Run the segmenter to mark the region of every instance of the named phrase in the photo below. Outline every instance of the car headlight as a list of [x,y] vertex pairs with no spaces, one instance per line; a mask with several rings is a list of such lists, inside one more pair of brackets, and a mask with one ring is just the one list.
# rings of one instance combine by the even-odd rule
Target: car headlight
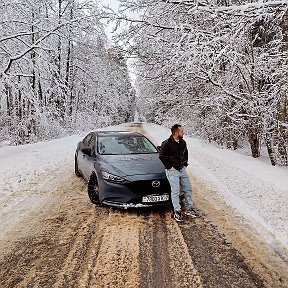
[[103,171],[102,169],[101,173],[104,180],[110,182],[121,184],[125,184],[130,182],[124,178],[114,175],[106,171]]

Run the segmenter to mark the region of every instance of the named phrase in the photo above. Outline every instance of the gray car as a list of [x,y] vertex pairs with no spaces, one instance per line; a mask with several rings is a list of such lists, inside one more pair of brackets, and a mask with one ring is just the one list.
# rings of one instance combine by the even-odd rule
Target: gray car
[[148,207],[160,205],[171,205],[170,186],[165,174],[165,169],[162,163],[159,159],[159,153],[157,148],[150,140],[140,133],[123,131],[97,131],[90,133],[78,144],[75,155],[75,175],[82,176],[88,181],[88,194],[91,201],[95,204],[103,204],[121,208],[144,207]]

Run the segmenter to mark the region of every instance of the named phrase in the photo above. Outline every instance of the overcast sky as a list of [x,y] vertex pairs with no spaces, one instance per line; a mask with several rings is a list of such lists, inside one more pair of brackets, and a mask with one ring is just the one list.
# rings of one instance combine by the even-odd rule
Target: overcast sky
[[[115,12],[117,12],[120,4],[118,0],[99,0],[100,4],[107,6],[107,5],[111,7]],[[111,34],[110,33],[114,27],[113,23],[111,23],[106,29],[107,36],[110,38],[111,38]],[[130,18],[137,18],[137,14],[127,11],[125,11],[125,15],[126,13],[129,17]]]
[[[100,4],[101,6],[101,4],[106,6],[109,5],[116,13],[119,7],[119,1],[117,0],[99,0]],[[112,39],[111,38],[111,31],[112,31],[114,27],[113,23],[110,23],[106,28],[106,30],[105,28],[108,38]]]
[[101,3],[104,5],[108,5],[115,10],[117,10],[119,5],[119,1],[117,0],[100,0],[100,4]]

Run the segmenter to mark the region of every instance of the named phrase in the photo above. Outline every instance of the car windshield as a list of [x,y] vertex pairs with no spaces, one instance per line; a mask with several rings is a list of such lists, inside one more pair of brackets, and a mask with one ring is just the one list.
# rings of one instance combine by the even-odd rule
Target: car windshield
[[156,148],[147,138],[143,136],[131,135],[98,135],[98,153],[104,155],[114,155],[137,154],[143,154],[156,153],[158,152]]

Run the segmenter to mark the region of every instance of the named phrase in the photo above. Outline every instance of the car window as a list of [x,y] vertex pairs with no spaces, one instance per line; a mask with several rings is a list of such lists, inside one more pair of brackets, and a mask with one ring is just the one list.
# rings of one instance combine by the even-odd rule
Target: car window
[[114,155],[137,154],[141,154],[158,153],[156,148],[147,138],[143,136],[131,135],[107,135],[103,136],[98,136],[98,154],[109,155],[113,154]]
[[92,134],[92,136],[89,142],[88,147],[90,147],[93,155],[95,152],[95,135]]
[[82,140],[84,141],[82,141],[85,146],[89,146],[90,148],[90,144],[92,140],[93,142],[93,134],[89,134]]

